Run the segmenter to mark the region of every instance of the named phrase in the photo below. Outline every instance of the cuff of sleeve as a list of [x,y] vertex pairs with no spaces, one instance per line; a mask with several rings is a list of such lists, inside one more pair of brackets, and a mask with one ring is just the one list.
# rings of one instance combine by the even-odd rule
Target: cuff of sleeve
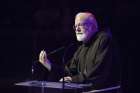
[[84,76],[80,73],[77,75],[72,76],[72,82],[83,82],[84,80]]

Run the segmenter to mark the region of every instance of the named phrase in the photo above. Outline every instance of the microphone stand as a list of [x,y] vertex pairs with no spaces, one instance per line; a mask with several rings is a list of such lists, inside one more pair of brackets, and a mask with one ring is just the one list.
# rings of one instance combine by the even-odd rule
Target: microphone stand
[[35,78],[34,79],[36,65],[37,61],[33,61],[31,65],[31,80],[34,80]]
[[34,69],[34,64],[32,62],[31,73],[31,78],[33,81]]
[[63,73],[62,78],[63,76],[62,81],[63,79],[62,84],[62,93],[64,93],[65,85],[64,76],[65,78],[65,64],[64,55],[62,61],[63,66],[62,67],[63,71],[62,75]]
[[65,59],[66,53],[67,53],[69,48],[73,45],[75,44],[72,43],[69,45],[68,46],[65,50],[62,58],[62,65],[63,63],[62,68],[63,71],[62,76],[62,93],[64,93],[65,85],[65,79],[64,81],[65,73],[65,62],[66,64]]

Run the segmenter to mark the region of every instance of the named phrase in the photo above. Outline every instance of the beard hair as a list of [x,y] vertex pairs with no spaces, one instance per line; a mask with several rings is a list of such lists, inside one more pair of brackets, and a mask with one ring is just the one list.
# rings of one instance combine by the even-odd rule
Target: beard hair
[[86,34],[84,33],[76,33],[77,42],[78,41],[85,41],[86,37]]

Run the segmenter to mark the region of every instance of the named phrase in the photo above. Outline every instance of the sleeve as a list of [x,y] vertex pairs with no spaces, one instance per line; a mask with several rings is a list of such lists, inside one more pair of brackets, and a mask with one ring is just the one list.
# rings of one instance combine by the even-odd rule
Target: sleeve
[[72,76],[73,83],[74,82],[92,82],[97,83],[102,82],[107,79],[107,77],[109,73],[109,71],[111,64],[112,57],[111,52],[112,52],[111,43],[112,42],[111,37],[107,36],[101,36],[97,42],[97,44],[96,42],[97,46],[96,51],[93,51],[96,53],[92,53],[96,55],[94,57],[92,54],[87,56],[89,57],[88,58],[85,69],[84,68],[84,72],[81,72],[76,75]]
[[65,66],[65,76],[71,76],[71,77],[77,74],[78,74],[77,65],[78,67],[77,61],[79,60],[77,60],[79,52],[81,49],[81,47],[78,48],[78,49],[74,54],[71,60],[68,62],[67,63]]
[[65,66],[65,76],[71,76],[72,77],[74,75],[78,74],[76,62],[75,63],[74,57],[71,62],[70,60],[71,64]]

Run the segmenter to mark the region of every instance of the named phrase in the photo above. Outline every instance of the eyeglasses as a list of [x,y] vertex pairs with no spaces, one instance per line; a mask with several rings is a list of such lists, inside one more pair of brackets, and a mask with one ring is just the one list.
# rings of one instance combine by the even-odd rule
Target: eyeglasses
[[94,23],[80,23],[82,24],[78,23],[80,24],[73,25],[73,29],[76,30],[77,27],[81,27],[85,29],[86,28],[90,26],[90,25]]

